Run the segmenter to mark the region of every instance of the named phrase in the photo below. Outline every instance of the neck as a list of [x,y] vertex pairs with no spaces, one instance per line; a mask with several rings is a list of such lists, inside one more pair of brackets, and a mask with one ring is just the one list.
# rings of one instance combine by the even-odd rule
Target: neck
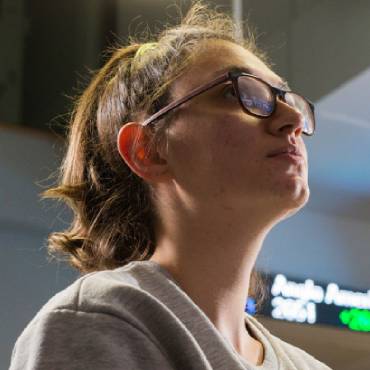
[[213,204],[186,208],[178,204],[171,205],[167,203],[160,211],[162,222],[157,231],[157,242],[155,254],[150,258],[168,270],[180,286],[200,309],[204,312],[219,331],[240,354],[245,350],[246,346],[252,339],[245,328],[244,319],[244,310],[248,295],[251,272],[266,235],[273,225],[273,221],[267,219],[263,212],[253,209],[238,211],[231,209],[226,209]]

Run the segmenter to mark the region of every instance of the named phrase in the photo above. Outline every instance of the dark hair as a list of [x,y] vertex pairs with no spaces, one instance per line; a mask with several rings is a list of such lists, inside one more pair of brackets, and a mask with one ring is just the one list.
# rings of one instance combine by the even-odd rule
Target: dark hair
[[[156,215],[149,186],[141,178],[134,174],[121,158],[116,147],[117,135],[122,124],[152,113],[168,102],[171,84],[191,64],[191,58],[199,48],[200,42],[205,39],[218,39],[227,40],[245,47],[267,63],[266,56],[256,47],[252,33],[248,30],[248,38],[240,39],[238,30],[231,18],[224,13],[212,9],[197,1],[191,8],[178,26],[169,27],[160,33],[155,41],[155,45],[138,41],[130,38],[129,45],[114,48],[109,60],[96,74],[88,86],[76,100],[71,116],[66,153],[61,169],[57,185],[45,191],[42,197],[62,200],[72,209],[74,216],[71,226],[65,231],[52,233],[48,240],[48,249],[52,255],[61,253],[68,258],[69,263],[83,273],[122,266],[131,261],[149,259],[154,252],[156,241],[154,231]],[[156,144],[164,134],[164,129],[171,115],[154,126],[153,140]],[[253,270],[250,287],[250,295],[255,296],[261,287],[255,270]]]

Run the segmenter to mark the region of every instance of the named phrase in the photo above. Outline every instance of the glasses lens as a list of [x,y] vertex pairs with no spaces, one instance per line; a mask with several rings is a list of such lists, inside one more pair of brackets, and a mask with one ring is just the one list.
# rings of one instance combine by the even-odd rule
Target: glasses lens
[[314,131],[315,125],[314,113],[313,112],[309,104],[304,98],[297,94],[293,93],[286,93],[285,98],[286,103],[296,109],[303,115],[304,119],[304,123],[303,132],[309,135],[312,135]]
[[240,97],[242,103],[245,109],[251,113],[255,114],[259,116],[267,117],[273,113],[274,109],[275,99],[269,87],[264,83],[252,77],[244,76],[240,76],[238,79],[238,85]]

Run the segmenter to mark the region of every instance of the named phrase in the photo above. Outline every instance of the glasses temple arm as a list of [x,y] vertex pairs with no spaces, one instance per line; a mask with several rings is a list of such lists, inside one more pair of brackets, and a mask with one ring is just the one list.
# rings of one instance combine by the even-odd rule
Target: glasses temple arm
[[161,117],[167,113],[171,110],[176,108],[182,104],[188,101],[194,97],[200,94],[222,82],[226,81],[229,77],[229,72],[219,77],[206,84],[192,90],[189,94],[184,97],[174,101],[151,116],[146,120],[142,124],[142,126],[146,126]]

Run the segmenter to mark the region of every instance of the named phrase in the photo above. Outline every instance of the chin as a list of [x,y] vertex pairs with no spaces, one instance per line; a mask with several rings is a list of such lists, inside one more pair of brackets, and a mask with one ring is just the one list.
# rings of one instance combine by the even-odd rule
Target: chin
[[294,191],[293,193],[287,194],[286,193],[287,197],[285,200],[286,201],[285,205],[287,210],[288,210],[287,215],[286,217],[290,217],[296,213],[306,205],[309,199],[310,193],[309,187],[307,185],[305,186],[301,186]]

